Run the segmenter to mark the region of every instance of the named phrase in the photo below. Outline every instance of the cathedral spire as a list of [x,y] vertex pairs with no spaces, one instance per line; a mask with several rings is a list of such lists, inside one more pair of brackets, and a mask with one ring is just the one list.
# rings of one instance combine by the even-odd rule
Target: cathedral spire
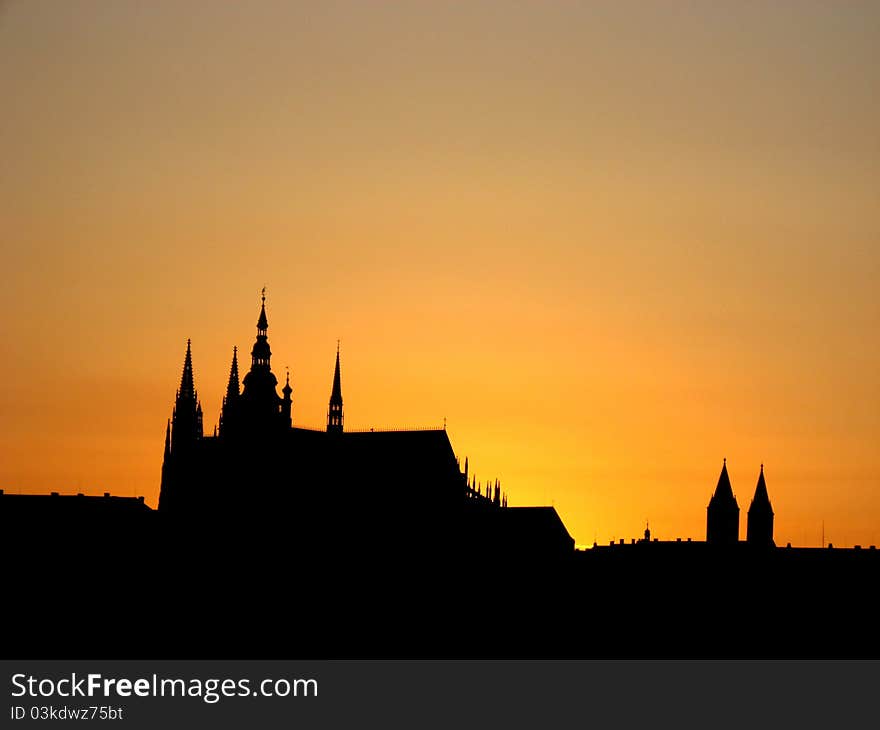
[[181,383],[178,393],[178,399],[195,399],[195,392],[192,362],[191,347],[191,340],[187,338],[187,346],[181,379]]
[[227,386],[226,399],[237,398],[240,392],[239,374],[237,356],[237,347],[234,345],[233,352],[233,356],[230,371],[229,381]]
[[268,323],[265,306],[265,286],[262,291],[261,302],[261,309],[257,324],[257,335],[255,343],[252,350],[252,370],[262,370],[269,371],[270,367],[271,351],[269,346],[267,337]]
[[237,347],[234,346],[229,378],[226,393],[222,402],[219,431],[221,436],[227,436],[236,428],[236,415],[240,393],[239,371],[237,357]]
[[203,415],[197,392],[194,385],[194,378],[192,361],[191,342],[188,338],[180,386],[176,396],[171,423],[171,451],[177,452],[181,449],[186,449],[196,440],[203,437],[202,426]]
[[333,382],[330,402],[335,403],[342,404],[342,402],[340,368],[340,348],[339,341],[337,341],[337,349]]
[[266,290],[264,286],[261,292],[261,310],[257,324],[258,334],[265,336],[268,328],[268,323],[265,308],[265,299],[266,301],[265,292]]
[[245,428],[252,434],[254,429],[273,428],[282,424],[288,418],[282,409],[282,400],[276,392],[277,380],[271,369],[271,351],[268,341],[268,320],[266,314],[265,286],[261,293],[261,306],[257,324],[257,336],[251,352],[253,364],[242,380],[243,389],[239,402],[239,416],[249,424]]
[[334,374],[328,410],[327,423],[327,432],[341,433],[343,429],[343,402],[341,390],[340,355],[340,347],[339,340],[337,340],[337,349]]

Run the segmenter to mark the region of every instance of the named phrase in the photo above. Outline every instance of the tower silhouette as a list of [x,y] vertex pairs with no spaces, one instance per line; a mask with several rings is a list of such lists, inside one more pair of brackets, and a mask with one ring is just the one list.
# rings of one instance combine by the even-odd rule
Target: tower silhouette
[[343,402],[341,390],[340,357],[339,342],[337,342],[337,349],[334,373],[331,394],[329,402],[327,417],[327,433],[341,433],[343,430]]
[[257,324],[257,336],[251,352],[252,358],[251,370],[244,377],[241,397],[240,417],[243,422],[235,427],[244,427],[250,432],[272,430],[290,423],[290,410],[276,392],[277,379],[271,370],[271,349],[268,342],[268,323],[265,302],[265,289],[263,289],[261,300],[261,308]]
[[733,492],[726,466],[726,459],[724,459],[722,470],[714,493],[710,500],[707,510],[707,542],[714,544],[735,544],[738,540],[739,512],[740,511]]
[[[163,483],[170,480],[169,476],[172,472],[175,463],[187,458],[203,435],[203,417],[201,405],[194,384],[191,343],[188,338],[180,386],[175,397],[175,404],[173,408],[172,417],[167,424],[162,470]],[[168,509],[170,501],[174,500],[174,488],[160,493],[159,510]]]
[[773,527],[774,515],[767,491],[762,464],[754,496],[747,514],[747,543],[764,546],[774,546],[773,533]]

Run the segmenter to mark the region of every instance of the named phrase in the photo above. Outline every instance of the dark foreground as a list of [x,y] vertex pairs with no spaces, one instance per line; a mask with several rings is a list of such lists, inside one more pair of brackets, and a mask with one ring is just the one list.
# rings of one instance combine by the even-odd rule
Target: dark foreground
[[880,624],[875,596],[880,568],[877,551],[727,548],[715,550],[704,544],[646,543],[560,555],[501,554],[491,543],[461,534],[436,535],[425,546],[415,534],[365,535],[341,549],[337,541],[287,528],[281,518],[255,526],[240,522],[182,529],[152,521],[120,529],[91,525],[5,526],[2,536],[4,561],[3,652],[7,658],[419,658],[718,657],[841,658],[880,657]]

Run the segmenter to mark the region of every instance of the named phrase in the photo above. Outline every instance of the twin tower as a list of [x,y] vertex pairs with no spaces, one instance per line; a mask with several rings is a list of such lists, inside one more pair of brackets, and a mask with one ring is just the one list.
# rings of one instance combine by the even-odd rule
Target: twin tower
[[[740,510],[733,492],[726,466],[725,458],[716,489],[707,507],[707,543],[718,544],[736,544],[739,540],[739,516]],[[767,491],[762,464],[754,496],[748,511],[746,543],[770,547],[775,545],[773,538],[773,525],[774,515]]]

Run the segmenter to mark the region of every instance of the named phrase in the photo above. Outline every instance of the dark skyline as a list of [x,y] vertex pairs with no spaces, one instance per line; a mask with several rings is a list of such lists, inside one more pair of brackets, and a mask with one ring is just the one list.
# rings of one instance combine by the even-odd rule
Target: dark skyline
[[[474,657],[873,657],[878,649],[872,600],[880,556],[875,545],[850,549],[776,547],[773,534],[774,512],[762,466],[743,530],[725,459],[706,516],[706,540],[657,540],[646,526],[643,537],[577,551],[561,514],[550,505],[511,506],[499,480],[480,482],[454,451],[446,429],[346,431],[341,356],[337,351],[324,429],[303,429],[295,424],[295,392],[286,378],[282,390],[272,368],[270,321],[263,293],[247,372],[233,351],[219,429],[206,433],[192,346],[188,339],[164,439],[158,510],[139,499],[115,496],[0,494],[0,547],[9,559],[8,583],[16,590],[2,611],[5,623],[16,628],[6,650],[58,656],[95,652],[106,658],[133,651],[142,656]],[[59,585],[83,587],[59,617]],[[768,624],[768,614],[798,614],[800,621]],[[799,627],[810,626],[808,641]]]

